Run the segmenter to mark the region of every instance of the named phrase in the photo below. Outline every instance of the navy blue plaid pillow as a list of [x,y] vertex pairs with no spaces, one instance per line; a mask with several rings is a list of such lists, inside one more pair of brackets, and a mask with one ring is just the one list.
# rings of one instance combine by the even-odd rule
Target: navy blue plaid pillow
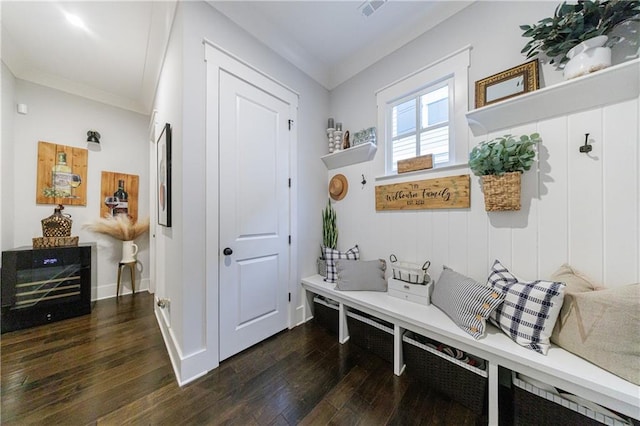
[[357,245],[350,249],[345,252],[341,252],[335,249],[327,247],[323,247],[324,259],[325,257],[327,268],[327,274],[325,280],[327,282],[335,283],[337,279],[337,273],[335,261],[340,259],[355,260],[359,260],[359,250]]
[[493,264],[487,285],[491,288],[499,290],[506,294],[504,301],[491,315],[491,322],[498,326],[518,344],[546,355],[550,346],[550,337],[560,312],[563,303],[565,287],[564,283],[540,280],[527,282],[521,281],[507,270],[497,259]]

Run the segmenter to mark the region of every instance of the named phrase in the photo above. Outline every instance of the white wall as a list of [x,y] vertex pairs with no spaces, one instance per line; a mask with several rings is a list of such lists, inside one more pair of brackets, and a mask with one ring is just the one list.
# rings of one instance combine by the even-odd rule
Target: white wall
[[[42,236],[40,220],[53,213],[53,205],[36,205],[35,196],[38,140],[87,149],[86,132],[95,128],[102,136],[99,151],[89,150],[87,181],[87,206],[65,206],[65,213],[69,213],[73,219],[72,235],[78,235],[81,242],[98,242],[98,269],[97,298],[115,297],[117,264],[121,257],[121,243],[109,237],[83,230],[82,225],[100,217],[101,171],[109,171],[139,175],[139,217],[149,216],[148,191],[149,168],[146,161],[148,149],[148,117],[25,81],[16,78],[15,85],[14,103],[25,103],[28,107],[28,115],[17,114],[15,104],[12,108],[13,135],[2,136],[11,138],[13,151],[11,158],[3,158],[3,177],[13,185],[3,195],[13,194],[3,205],[3,218],[13,218],[8,226],[12,228],[13,238],[7,243],[10,247],[31,246],[33,237]],[[140,289],[148,288],[149,266],[148,233],[136,240],[140,250],[137,256],[140,262],[136,285]],[[14,162],[15,166],[12,173],[5,175],[4,161]],[[125,279],[127,291],[130,287],[128,278]]]
[[2,196],[0,199],[0,250],[6,250],[13,247],[14,231],[13,221],[14,217],[13,201],[14,195],[13,177],[14,169],[14,120],[16,112],[15,91],[16,79],[6,65],[2,62],[1,74],[2,112],[1,116],[2,124],[0,150],[0,188]]
[[[203,40],[207,39],[291,88],[300,94],[297,129],[298,135],[297,182],[294,182],[298,199],[297,229],[293,230],[299,252],[298,276],[294,280],[297,285],[300,276],[314,273],[321,232],[320,211],[326,199],[326,170],[320,159],[324,149],[324,129],[328,112],[329,96],[326,90],[204,2],[181,2],[178,6],[172,36],[157,95],[156,106],[159,124],[166,120],[174,125],[173,189],[176,196],[173,201],[174,229],[157,231],[157,257],[164,256],[164,265],[159,262],[158,281],[162,274],[166,275],[164,292],[171,300],[170,324],[161,323],[179,381],[186,382],[218,365],[217,340],[217,306],[207,308],[208,295],[217,291],[217,277],[206,277],[205,266],[219,253],[206,253],[205,226],[205,170],[216,165],[206,164],[205,125],[205,113],[206,81]],[[300,306],[299,285],[292,289],[293,299]],[[174,86],[170,81],[173,77],[178,79],[180,87]],[[177,111],[178,105],[182,106],[181,114]],[[168,317],[158,311],[159,316]]]
[[[330,171],[328,179],[336,173],[344,173],[350,181],[350,191],[345,199],[335,204],[340,234],[339,247],[345,249],[358,242],[364,259],[387,258],[393,252],[399,259],[421,263],[430,258],[432,276],[437,278],[444,263],[483,282],[494,259],[498,258],[517,275],[530,279],[547,277],[564,262],[569,262],[604,285],[615,286],[640,281],[640,233],[638,121],[638,100],[573,114],[477,137],[470,134],[469,149],[482,140],[506,133],[518,134],[540,132],[543,140],[538,168],[523,175],[523,210],[513,213],[485,213],[478,178],[472,177],[471,209],[445,211],[375,212],[375,185],[469,173],[468,168],[428,172],[414,177],[375,181],[374,177],[384,174],[384,145],[381,140],[374,161]],[[357,130],[376,125],[376,108],[374,91],[466,45],[472,45],[469,90],[474,94],[474,81],[527,61],[519,52],[525,43],[518,25],[532,23],[552,13],[555,6],[547,2],[477,2],[335,89],[331,95],[331,114],[348,129]],[[556,84],[562,80],[561,73],[545,64],[541,86]],[[578,146],[584,142],[584,133],[590,133],[595,142],[591,158],[578,152]],[[369,182],[364,189],[357,185],[364,173]],[[474,98],[470,94],[469,105],[473,106]]]

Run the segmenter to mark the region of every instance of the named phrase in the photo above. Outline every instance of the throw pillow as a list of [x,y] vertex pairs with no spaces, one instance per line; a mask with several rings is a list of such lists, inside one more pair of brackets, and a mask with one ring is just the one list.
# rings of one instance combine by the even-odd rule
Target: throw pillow
[[326,261],[327,270],[327,274],[325,280],[326,282],[335,283],[337,278],[336,268],[335,261],[341,259],[355,260],[359,260],[359,250],[357,245],[350,249],[345,252],[341,252],[335,249],[327,247],[323,247],[323,251],[324,257]]
[[550,345],[550,337],[560,312],[564,297],[565,287],[564,283],[542,280],[528,281],[522,281],[509,272],[497,259],[493,265],[488,280],[488,287],[505,293],[504,303],[491,314],[491,321],[518,344],[546,355]]
[[463,330],[478,340],[484,334],[486,327],[486,321],[492,311],[502,303],[504,296],[501,291],[495,291],[484,286],[471,279],[445,266],[435,286],[432,296],[432,303],[444,312]]
[[618,376],[640,386],[640,324],[640,283],[631,285],[584,293],[570,293],[565,296],[565,304],[553,334],[552,341],[562,348],[579,356]]
[[550,280],[556,282],[562,282],[566,284],[565,293],[575,293],[591,291],[599,289],[601,288],[592,281],[588,276],[565,263],[562,265],[551,275]]
[[337,281],[336,290],[349,291],[379,291],[383,292],[387,291],[387,282],[385,279],[386,261],[381,259],[370,261],[346,260],[336,260]]

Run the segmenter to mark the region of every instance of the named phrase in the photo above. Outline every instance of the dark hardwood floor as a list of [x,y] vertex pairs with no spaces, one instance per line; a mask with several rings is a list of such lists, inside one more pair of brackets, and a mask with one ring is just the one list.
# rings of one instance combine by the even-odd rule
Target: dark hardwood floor
[[91,315],[1,335],[1,424],[121,425],[126,424],[163,425],[194,424],[283,425],[322,425],[326,424],[349,425],[412,425],[427,424],[472,425],[486,423],[486,418],[478,418],[465,408],[431,391],[405,374],[399,377],[393,375],[391,365],[354,345],[337,343],[337,338],[312,322],[281,333],[221,363],[220,367],[201,378],[181,388],[177,384],[153,311],[153,297],[145,292],[97,302]]

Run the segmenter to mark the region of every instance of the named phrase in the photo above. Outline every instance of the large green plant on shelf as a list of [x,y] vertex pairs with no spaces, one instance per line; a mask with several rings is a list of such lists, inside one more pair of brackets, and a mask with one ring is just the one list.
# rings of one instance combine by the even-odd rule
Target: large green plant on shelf
[[[543,54],[550,58],[550,64],[564,65],[568,60],[567,54],[571,49],[586,40],[603,35],[609,35],[616,26],[627,21],[638,21],[640,17],[640,0],[584,0],[571,5],[564,2],[557,6],[552,17],[545,18],[532,25],[521,25],[520,29],[525,32],[521,36],[531,38],[520,52],[531,58],[539,54]],[[609,44],[617,42],[619,38],[610,37]]]

